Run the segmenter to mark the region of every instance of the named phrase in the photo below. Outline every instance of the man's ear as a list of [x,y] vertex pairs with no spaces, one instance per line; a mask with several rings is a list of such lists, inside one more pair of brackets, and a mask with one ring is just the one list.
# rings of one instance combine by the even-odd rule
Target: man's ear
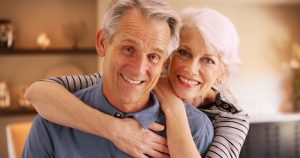
[[107,50],[108,42],[107,34],[105,33],[104,29],[100,29],[97,33],[96,38],[96,48],[97,52],[100,57],[104,57]]

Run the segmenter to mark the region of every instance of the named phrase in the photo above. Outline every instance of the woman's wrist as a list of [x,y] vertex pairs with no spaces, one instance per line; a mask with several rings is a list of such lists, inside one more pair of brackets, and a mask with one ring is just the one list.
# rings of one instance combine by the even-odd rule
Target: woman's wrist
[[118,127],[119,127],[121,122],[120,119],[118,119],[114,117],[107,115],[105,115],[97,118],[98,121],[94,120],[97,122],[98,122],[96,128],[95,126],[96,131],[96,135],[103,137],[113,142],[113,140],[117,138],[119,135],[118,131],[119,132],[120,131]]
[[185,109],[183,101],[179,100],[181,101],[178,101],[170,103],[161,103],[164,104],[162,109],[166,116],[170,115],[173,116],[175,115],[173,114],[177,114],[182,112],[186,110]]

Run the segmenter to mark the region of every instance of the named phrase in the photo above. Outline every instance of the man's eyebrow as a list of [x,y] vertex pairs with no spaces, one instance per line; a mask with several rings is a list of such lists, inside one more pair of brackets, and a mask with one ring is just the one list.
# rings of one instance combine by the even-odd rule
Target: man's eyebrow
[[121,40],[123,41],[121,42],[127,42],[135,44],[137,44],[139,43],[135,40],[131,38],[125,38]]
[[154,48],[155,53],[156,52],[159,52],[160,54],[165,55],[167,53],[160,48]]

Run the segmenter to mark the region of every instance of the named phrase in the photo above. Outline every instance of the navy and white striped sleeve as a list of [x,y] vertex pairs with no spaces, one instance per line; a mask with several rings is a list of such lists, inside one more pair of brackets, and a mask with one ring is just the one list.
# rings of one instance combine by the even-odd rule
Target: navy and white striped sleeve
[[214,107],[208,110],[202,110],[204,111],[209,115],[213,115],[214,117],[213,121],[214,131],[215,134],[211,145],[207,152],[205,157],[208,158],[238,158],[241,151],[241,149],[245,141],[249,128],[249,117],[245,111],[241,110],[237,113],[231,113],[226,111],[222,111],[222,110],[216,107]]
[[99,73],[94,73],[96,74],[82,75],[64,76],[56,77],[52,77],[40,80],[43,81],[52,82],[57,83],[61,85],[66,88],[66,89],[72,93],[76,92],[77,91],[94,85],[97,84],[98,80],[100,80],[102,77],[103,76]]

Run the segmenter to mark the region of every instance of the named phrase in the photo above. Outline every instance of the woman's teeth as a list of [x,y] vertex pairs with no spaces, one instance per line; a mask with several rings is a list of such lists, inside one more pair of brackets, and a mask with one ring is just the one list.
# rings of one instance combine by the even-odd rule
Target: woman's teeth
[[194,85],[192,86],[197,85],[200,83],[198,81],[192,80],[179,76],[179,80],[183,82],[184,83],[191,85]]

